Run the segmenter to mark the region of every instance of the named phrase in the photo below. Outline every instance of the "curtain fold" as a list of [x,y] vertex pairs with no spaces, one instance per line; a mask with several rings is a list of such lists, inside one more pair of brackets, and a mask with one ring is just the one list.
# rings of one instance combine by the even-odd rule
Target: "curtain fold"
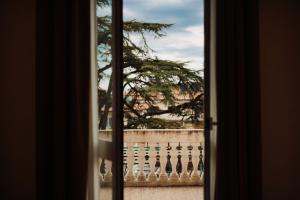
[[81,200],[86,199],[88,159],[89,122],[90,72],[90,1],[86,0],[45,0],[37,2],[37,46],[36,75],[37,95],[36,99],[37,105],[37,183],[38,199],[64,199]]
[[215,199],[220,200],[226,199],[233,200],[257,200],[261,199],[260,158],[260,109],[259,104],[260,100],[259,79],[258,36],[258,10],[257,1],[249,0],[229,0],[227,1],[217,0],[217,44],[216,48],[217,54],[217,64],[216,68],[217,78],[217,103],[218,121],[217,158],[216,184]]

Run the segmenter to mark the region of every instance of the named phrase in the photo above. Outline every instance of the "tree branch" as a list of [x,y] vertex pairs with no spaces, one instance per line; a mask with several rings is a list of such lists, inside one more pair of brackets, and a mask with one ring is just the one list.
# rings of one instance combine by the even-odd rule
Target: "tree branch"
[[98,72],[99,73],[101,73],[110,68],[111,68],[111,63],[109,64],[104,67],[99,69]]
[[195,99],[189,102],[184,103],[176,106],[171,106],[166,110],[160,110],[154,111],[152,110],[144,114],[143,116],[149,116],[160,115],[164,114],[173,113],[179,110],[183,110],[189,108],[194,105],[199,101],[201,100],[201,97],[205,94],[201,93],[203,94],[198,95]]
[[124,104],[138,117],[142,117],[136,110],[125,101],[124,100]]

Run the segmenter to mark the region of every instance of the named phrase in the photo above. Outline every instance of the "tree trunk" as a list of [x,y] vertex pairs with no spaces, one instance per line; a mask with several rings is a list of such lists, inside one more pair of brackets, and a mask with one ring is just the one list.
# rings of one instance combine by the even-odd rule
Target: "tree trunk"
[[[111,75],[110,79],[107,92],[104,98],[105,100],[105,105],[103,113],[100,110],[100,113],[102,113],[100,117],[100,120],[98,128],[99,130],[103,130],[106,129],[107,122],[110,106],[111,108],[111,101],[110,103],[111,98],[112,86],[112,77]],[[101,109],[100,107],[99,109]]]

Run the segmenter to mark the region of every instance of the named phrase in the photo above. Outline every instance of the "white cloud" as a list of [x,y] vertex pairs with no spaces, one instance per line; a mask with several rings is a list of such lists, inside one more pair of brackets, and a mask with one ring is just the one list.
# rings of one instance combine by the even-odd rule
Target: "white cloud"
[[153,45],[158,48],[170,48],[177,49],[198,48],[203,48],[204,46],[204,38],[203,25],[199,25],[195,26],[191,26],[186,28],[182,31],[181,31],[168,32],[166,36],[157,40],[151,38],[149,41],[149,44]]
[[[166,30],[167,34],[166,36],[155,40],[152,35],[146,33],[147,42],[152,49],[156,51],[152,54],[162,59],[165,59],[183,62],[189,61],[188,66],[194,69],[198,69],[203,66],[204,33],[203,22],[201,22],[202,12],[203,7],[202,0],[128,0],[124,0],[124,6],[123,10],[125,19],[134,19],[153,22],[159,21],[167,23],[176,23],[172,28]],[[140,44],[141,38],[134,34],[130,37],[136,44]]]
[[202,25],[196,25],[194,26],[190,26],[185,29],[187,31],[195,35],[203,35],[204,33],[204,26]]
[[[203,25],[198,25],[194,26],[190,26],[181,31],[168,32],[166,36],[158,39],[154,39],[150,34],[146,35],[148,44],[155,52],[151,55],[164,59],[183,62],[189,62],[187,65],[188,67],[199,70],[201,68],[203,68],[203,58],[204,36],[204,32]],[[137,35],[131,35],[131,39],[137,44],[141,45],[141,38]]]
[[147,1],[144,3],[142,4],[148,4],[146,5],[151,7],[151,8],[163,6],[174,7],[186,5],[188,3],[190,3],[194,0],[150,0],[152,1]]
[[141,16],[141,14],[137,12],[133,11],[133,10],[126,7],[124,7],[123,10],[123,16],[126,17],[124,18],[135,19]]
[[112,14],[112,8],[108,6],[106,7],[102,7],[104,8],[97,7],[97,8],[96,12],[97,16],[111,16]]
[[175,51],[161,51],[158,53],[154,53],[154,56],[156,56],[160,58],[161,59],[176,61],[183,62],[189,62],[185,65],[188,67],[195,70],[203,69],[204,59],[202,54],[201,56],[200,52],[198,56],[197,55],[185,54],[181,52]]
[[153,39],[149,40],[149,44],[156,52],[154,55],[159,57],[163,59],[167,59],[177,61],[185,61],[183,62],[189,61],[188,66],[195,69],[203,68],[203,53],[204,41],[204,32],[203,25],[198,25],[196,26],[191,26],[186,28],[182,31],[178,32],[171,32],[167,34],[167,36],[157,40]]

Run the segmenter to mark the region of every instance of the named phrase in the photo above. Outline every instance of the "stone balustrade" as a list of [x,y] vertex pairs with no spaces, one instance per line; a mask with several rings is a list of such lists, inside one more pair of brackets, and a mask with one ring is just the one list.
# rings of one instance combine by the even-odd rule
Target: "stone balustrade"
[[[133,130],[124,130],[123,169],[124,181],[124,187],[167,186],[203,186],[204,164],[204,133],[202,129],[161,129]],[[111,185],[112,176],[111,169],[111,161],[99,158],[99,173],[101,186],[107,186]],[[111,131],[99,131],[99,139],[108,141],[111,137]]]

